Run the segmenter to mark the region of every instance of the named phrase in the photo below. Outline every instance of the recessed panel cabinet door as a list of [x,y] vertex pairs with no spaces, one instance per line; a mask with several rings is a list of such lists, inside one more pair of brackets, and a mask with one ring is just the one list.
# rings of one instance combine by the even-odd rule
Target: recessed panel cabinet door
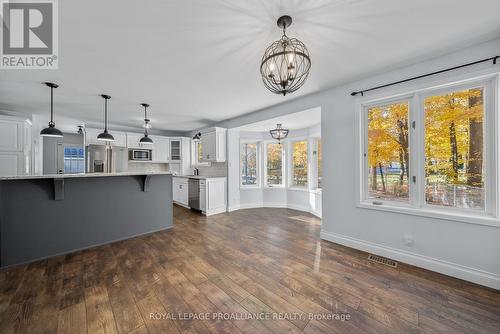
[[205,133],[202,136],[202,145],[203,161],[215,161],[216,159],[216,133],[214,130],[213,132]]
[[11,121],[3,120],[0,123],[0,151],[19,151],[23,150],[23,138],[24,134],[23,123]]
[[0,155],[0,176],[15,176],[24,174],[23,166],[24,154],[21,152],[2,152]]

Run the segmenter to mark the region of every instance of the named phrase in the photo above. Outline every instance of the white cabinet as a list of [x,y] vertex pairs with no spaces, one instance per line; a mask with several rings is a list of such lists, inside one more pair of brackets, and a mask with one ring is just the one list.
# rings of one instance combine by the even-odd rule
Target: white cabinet
[[191,139],[187,137],[174,137],[170,139],[170,170],[173,174],[186,175],[192,174],[191,165]]
[[208,178],[204,180],[200,180],[200,208],[202,211],[202,213],[208,216],[220,213],[226,212],[227,202],[226,189],[226,185],[227,179],[222,177],[220,178]]
[[11,120],[3,118],[0,121],[0,151],[4,152],[7,151],[22,151],[24,146],[23,144],[24,132],[24,123],[17,120]]
[[[143,134],[131,133],[127,133],[126,136],[126,141],[127,145],[125,145],[129,148],[142,148],[146,145],[143,144],[140,144],[140,140],[143,136]],[[148,144],[147,146],[149,147],[152,146]]]
[[25,158],[23,153],[19,152],[0,152],[0,176],[13,176],[22,175],[26,174],[24,168],[24,160]]
[[180,162],[181,158],[181,139],[179,138],[170,138],[170,160],[173,162]]
[[151,137],[153,141],[152,150],[153,150],[152,155],[152,162],[156,162],[161,163],[169,162],[170,158],[170,142],[169,137],[157,136],[151,136]]
[[0,116],[0,176],[9,176],[26,175],[31,173],[31,146],[32,148],[31,136],[32,126],[30,121],[22,118],[7,116]]
[[114,132],[110,133],[112,134],[115,140],[111,144],[113,145],[111,146],[127,147],[127,140],[126,133],[120,132]]
[[187,207],[188,205],[188,179],[186,178],[182,178],[174,177],[173,180],[173,201],[183,206]]
[[227,129],[216,127],[202,131],[201,139],[202,147],[202,161],[211,162],[226,162],[226,137]]

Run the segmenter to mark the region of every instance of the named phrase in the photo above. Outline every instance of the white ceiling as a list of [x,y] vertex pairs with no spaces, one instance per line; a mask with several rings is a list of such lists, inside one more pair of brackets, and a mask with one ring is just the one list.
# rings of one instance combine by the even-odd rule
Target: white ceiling
[[[500,36],[500,0],[457,1],[453,0],[321,0],[313,1],[293,0],[287,1],[251,0],[152,0],[146,1],[100,0],[68,1],[59,1],[59,70],[38,70],[0,71],[0,110],[48,115],[48,90],[40,82],[53,80],[62,86],[56,91],[56,114],[93,123],[102,121],[102,102],[99,93],[110,93],[110,122],[119,126],[139,126],[143,117],[139,103],[149,101],[152,123],[155,129],[176,130],[190,130],[246,113],[371,74],[409,64]],[[281,14],[290,14],[295,20],[287,33],[302,40],[309,49],[312,61],[310,77],[301,90],[285,97],[272,94],[264,88],[259,75],[260,60],[265,49],[272,41],[281,36],[275,22]]]
[[241,131],[258,132],[266,132],[276,127],[276,124],[282,124],[283,128],[291,130],[295,130],[309,128],[313,126],[317,125],[321,123],[321,107],[315,108],[299,112],[288,114],[281,116],[245,125],[237,128],[237,129]]

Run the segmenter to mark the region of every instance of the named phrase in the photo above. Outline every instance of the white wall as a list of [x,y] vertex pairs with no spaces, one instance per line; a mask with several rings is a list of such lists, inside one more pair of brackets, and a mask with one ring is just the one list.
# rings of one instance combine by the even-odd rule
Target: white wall
[[[264,149],[263,145],[270,140],[270,136],[268,132],[247,132],[236,129],[229,129],[228,134],[228,211],[232,211],[242,209],[264,207],[271,207],[288,208],[302,211],[309,212],[321,218],[321,190],[315,190],[315,174],[316,162],[312,163],[313,159],[312,152],[314,144],[314,138],[321,138],[321,128],[319,124],[310,128],[301,129],[290,131],[290,135],[283,143],[285,154],[284,169],[285,167],[285,187],[282,188],[278,187],[270,188],[264,186],[263,177],[264,179]],[[290,167],[290,142],[295,139],[308,139],[309,143],[309,184],[307,189],[291,189],[288,183]],[[258,188],[250,188],[240,187],[240,143],[243,141],[255,141],[260,143],[259,150],[258,171],[260,184]]]
[[[494,56],[500,55],[500,39],[498,39],[408,67],[371,77],[357,82],[293,100],[283,104],[220,123],[219,126],[231,128],[282,115],[321,106],[322,110],[322,136],[324,173],[323,180],[323,222],[321,238],[396,259],[408,263],[495,288],[500,290],[500,227],[475,224],[456,221],[364,209],[355,206],[355,131],[355,116],[357,105],[357,99],[349,95],[351,91],[362,89]],[[500,64],[483,63],[478,65],[457,70],[380,90],[375,94],[391,95],[398,92],[432,86],[440,83],[457,81],[469,76],[500,72]],[[410,247],[404,244],[403,237],[408,234],[414,237],[414,244]]]

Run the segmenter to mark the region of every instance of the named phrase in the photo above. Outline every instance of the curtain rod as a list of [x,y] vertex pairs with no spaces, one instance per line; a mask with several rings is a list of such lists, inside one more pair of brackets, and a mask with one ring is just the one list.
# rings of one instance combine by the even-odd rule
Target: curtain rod
[[495,56],[489,58],[457,66],[437,71],[417,76],[402,80],[382,85],[358,91],[354,91],[349,95],[354,96],[361,94],[362,97],[365,92],[371,91],[402,83],[422,78],[430,76],[457,69],[482,63],[484,62],[493,61],[493,65],[497,63],[497,60],[500,56]]

